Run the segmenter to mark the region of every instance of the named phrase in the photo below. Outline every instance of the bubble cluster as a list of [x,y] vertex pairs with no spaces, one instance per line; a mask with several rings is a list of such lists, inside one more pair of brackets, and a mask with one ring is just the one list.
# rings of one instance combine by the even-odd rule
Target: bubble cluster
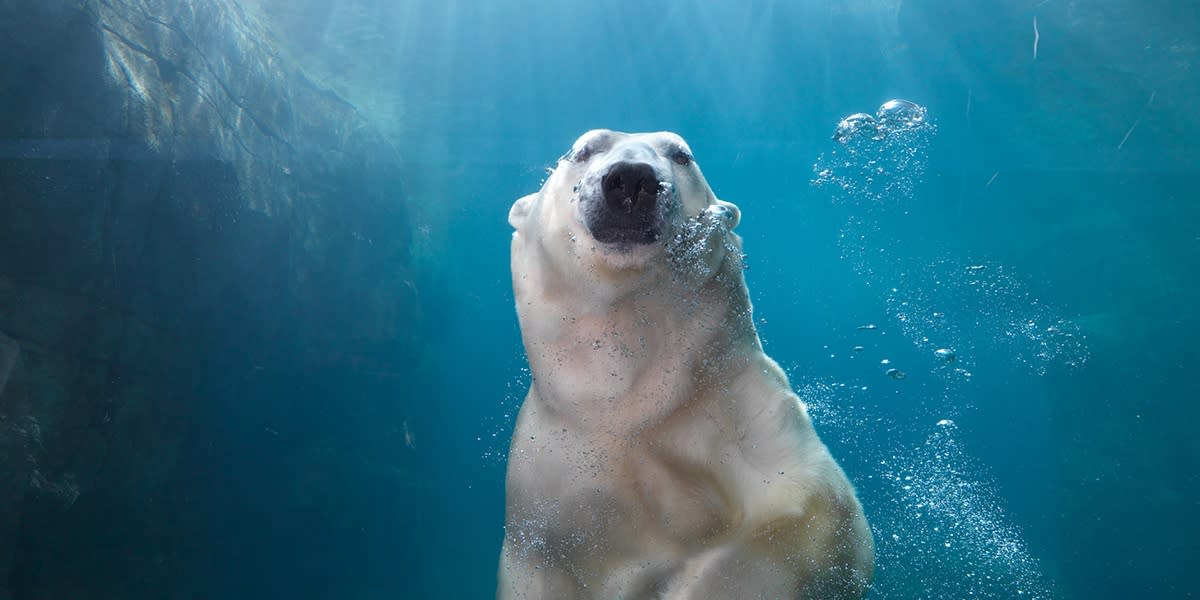
[[[920,258],[908,249],[921,246],[928,231],[905,228],[911,198],[924,175],[928,150],[936,131],[925,108],[908,100],[885,102],[873,116],[858,112],[838,122],[831,149],[815,161],[813,186],[829,192],[833,200],[852,209],[838,239],[841,256],[870,288],[879,290],[891,322],[926,358],[934,389],[926,388],[910,401],[906,417],[887,417],[866,385],[850,383],[808,385],[801,390],[818,430],[842,455],[858,461],[860,483],[876,540],[878,559],[873,598],[1052,598],[1052,590],[1016,529],[1010,524],[983,468],[964,451],[954,418],[971,405],[970,384],[972,371],[985,356],[990,364],[1008,360],[1040,376],[1053,367],[1073,368],[1087,361],[1088,351],[1082,334],[1059,310],[1035,297],[1022,280],[994,261],[959,256]],[[885,358],[881,363],[884,374],[898,380],[906,374]],[[913,382],[891,387],[897,398],[907,398]],[[863,450],[861,440],[884,441]],[[898,440],[915,438],[926,440],[915,446]],[[881,335],[892,329],[881,324]],[[875,324],[857,329],[875,330]]]
[[[938,419],[931,428],[927,419],[919,425],[906,424],[881,416],[864,391],[850,384],[810,381],[798,390],[822,438],[832,445],[861,490],[876,545],[876,575],[871,597],[882,600],[957,600],[963,598],[1024,598],[1048,600],[1054,597],[1052,584],[1046,579],[1018,531],[1010,522],[983,466],[966,453],[959,428],[953,419]],[[925,439],[915,444],[901,442],[910,430]],[[865,438],[879,443],[863,444]]]
[[[891,266],[876,267],[875,272],[896,272],[901,282],[887,291],[885,297],[889,314],[893,316],[906,337],[920,349],[931,351],[943,367],[968,368],[975,363],[974,357],[986,350],[989,356],[1009,358],[1037,375],[1044,375],[1050,367],[1076,368],[1085,363],[1089,355],[1084,335],[1074,323],[1061,316],[1058,310],[1035,297],[1020,279],[1010,274],[1003,265],[992,263],[973,263],[964,265],[961,260],[946,258],[926,264],[908,265],[898,257]],[[969,354],[963,361],[959,352]]]
[[709,259],[709,255],[720,245],[728,257],[740,264],[744,258],[741,251],[725,233],[733,216],[729,210],[719,205],[715,205],[695,216],[686,220],[667,244],[666,249],[669,262],[675,272],[690,278],[707,279],[713,275],[713,270],[719,267],[720,263]]
[[517,415],[532,383],[532,373],[528,367],[523,367],[519,374],[510,379],[506,385],[506,391],[500,403],[500,410],[489,412],[485,420],[483,433],[475,438],[480,447],[480,457],[486,464],[502,465],[506,459],[509,447],[510,435],[514,427]]
[[883,289],[888,311],[906,337],[919,348],[932,352],[939,348],[954,348],[950,355],[936,355],[935,369],[946,378],[967,378],[982,345],[1040,375],[1055,365],[1073,369],[1086,362],[1089,353],[1080,330],[1052,307],[1032,296],[1027,287],[998,264],[950,256],[930,261],[919,261],[895,250],[913,245],[919,232],[905,232],[901,215],[925,172],[927,150],[936,132],[926,108],[908,100],[896,99],[884,103],[873,116],[860,112],[839,121],[834,136],[837,146],[814,162],[815,186],[830,190],[835,201],[850,204],[856,209],[838,235],[841,255],[870,286]]
[[1052,585],[1044,577],[1018,531],[1010,524],[991,484],[982,475],[984,469],[963,450],[957,425],[951,419],[941,419],[922,445],[900,452],[879,462],[880,477],[891,486],[889,510],[903,516],[873,523],[880,561],[879,581],[896,583],[880,588],[895,591],[884,596],[890,598],[1025,598],[1047,600],[1053,597]]
[[866,199],[878,202],[901,200],[912,196],[915,183],[924,173],[927,160],[926,151],[937,128],[926,119],[927,109],[910,101],[895,99],[882,104],[874,117],[865,113],[856,113],[844,118],[838,123],[833,138],[839,145],[819,158],[813,168],[816,176],[812,183],[818,187],[831,190],[836,197],[848,201]]

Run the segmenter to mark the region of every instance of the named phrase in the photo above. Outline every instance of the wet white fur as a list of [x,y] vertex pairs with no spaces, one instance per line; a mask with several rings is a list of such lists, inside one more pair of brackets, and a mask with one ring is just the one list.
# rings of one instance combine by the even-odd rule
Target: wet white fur
[[[508,459],[506,524],[497,595],[502,599],[643,598],[697,599],[766,598],[850,599],[862,597],[872,575],[873,555],[870,532],[852,486],[815,433],[804,408],[779,366],[764,354],[756,332],[742,272],[740,240],[732,230],[741,218],[737,206],[716,199],[696,164],[677,165],[664,153],[684,142],[672,133],[626,134],[602,130],[586,133],[576,145],[591,143],[604,150],[581,162],[561,161],[539,192],[519,199],[509,213],[513,229],[511,265],[517,309],[533,381],[519,415]],[[580,221],[578,185],[588,171],[621,158],[650,161],[661,173],[669,173],[679,201],[662,242],[620,249],[595,242]]]

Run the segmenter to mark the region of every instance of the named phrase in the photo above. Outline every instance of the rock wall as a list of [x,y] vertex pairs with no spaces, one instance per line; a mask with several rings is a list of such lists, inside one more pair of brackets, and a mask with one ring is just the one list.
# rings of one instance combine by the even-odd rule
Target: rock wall
[[[409,235],[396,152],[351,105],[315,85],[277,55],[264,29],[229,0],[5,0],[0,3],[0,599],[121,597],[133,585],[150,597],[212,597],[177,593],[190,577],[193,589],[223,590],[189,568],[213,542],[195,540],[216,519],[195,507],[228,486],[251,485],[234,475],[242,451],[280,460],[296,455],[326,459],[273,463],[272,484],[301,493],[346,461],[388,481],[379,494],[406,487],[405,464],[383,464],[368,450],[345,449],[360,434],[352,429],[302,434],[298,415],[311,417],[328,396],[306,395],[317,381],[356,381],[356,395],[402,394],[407,366],[419,352],[421,316],[416,288],[407,267]],[[266,451],[229,434],[231,429],[275,445]],[[225,499],[252,503],[258,496],[246,489]],[[399,423],[379,435],[401,436]],[[394,416],[375,414],[377,424]]]

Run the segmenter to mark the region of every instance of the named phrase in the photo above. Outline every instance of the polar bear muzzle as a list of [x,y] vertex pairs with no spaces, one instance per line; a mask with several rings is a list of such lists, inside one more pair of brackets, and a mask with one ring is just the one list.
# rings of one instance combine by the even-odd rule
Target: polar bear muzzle
[[595,240],[602,243],[619,245],[650,244],[661,239],[667,224],[667,213],[672,205],[672,186],[660,176],[653,165],[645,161],[623,160],[610,164],[586,177],[579,193],[584,224]]

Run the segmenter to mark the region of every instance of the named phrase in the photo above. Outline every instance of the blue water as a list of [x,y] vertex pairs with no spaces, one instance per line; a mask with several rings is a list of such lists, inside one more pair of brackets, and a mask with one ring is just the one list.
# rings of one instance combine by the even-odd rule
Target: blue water
[[[507,434],[526,380],[508,280],[506,211],[512,200],[539,187],[541,171],[589,128],[677,131],[687,139],[718,196],[739,203],[756,315],[767,351],[785,367],[812,406],[817,427],[860,490],[881,552],[873,598],[1184,598],[1193,594],[1187,567],[1197,556],[1197,444],[1190,430],[1200,392],[1194,368],[1200,232],[1195,187],[1198,121],[1190,106],[1200,88],[1191,63],[1199,57],[1195,6],[1170,4],[908,1],[879,3],[679,2],[420,4],[381,10],[384,46],[371,46],[409,116],[397,141],[414,166],[412,197],[430,225],[437,258],[428,303],[433,360],[403,410],[417,437],[421,490],[392,508],[409,513],[410,561],[394,563],[420,597],[484,597],[491,593],[502,522],[502,477]],[[878,182],[864,182],[832,135],[839,119],[899,96],[923,105],[934,128],[879,154],[917,151],[919,164],[892,162]],[[841,165],[856,191],[812,184],[827,164]],[[899,381],[885,375],[884,358],[908,375]],[[944,345],[957,352],[950,366],[932,352]]]
[[[191,520],[178,525],[179,598],[491,598],[503,529],[505,456],[513,420],[528,383],[509,279],[507,211],[515,199],[539,188],[544,171],[585,130],[674,131],[686,138],[716,195],[739,205],[755,317],[767,352],[785,368],[810,409],[816,427],[859,491],[878,546],[875,599],[1033,598],[1075,600],[1195,597],[1191,567],[1200,555],[1200,443],[1194,433],[1200,389],[1194,340],[1200,331],[1200,196],[1196,192],[1200,131],[1200,7],[1194,2],[1111,0],[778,2],[773,0],[533,2],[249,1],[295,59],[354,103],[390,137],[403,159],[405,188],[395,193],[412,214],[414,283],[421,299],[420,347],[406,372],[309,372],[298,378],[267,373],[232,381],[221,357],[202,359],[215,403],[189,427],[218,433],[206,446],[192,443],[177,468],[195,472],[179,496]],[[897,97],[926,109],[921,126],[847,144],[833,139],[839,121]],[[77,550],[95,561],[65,571],[122,586],[138,581],[101,543],[82,535]],[[284,479],[281,466],[317,464],[310,480]],[[102,522],[105,515],[74,512],[72,524]]]
[[[418,446],[432,484],[413,510],[426,511],[417,576],[426,595],[487,595],[500,534],[504,437],[523,391],[521,349],[511,309],[504,216],[510,201],[539,187],[540,173],[584,129],[675,130],[687,138],[716,193],[741,205],[751,292],[765,345],[815,405],[816,425],[861,490],[881,553],[874,598],[1191,598],[1186,565],[1196,557],[1195,468],[1200,449],[1188,432],[1199,390],[1192,359],[1200,243],[1194,190],[1196,118],[1187,107],[1199,84],[1178,62],[1196,57],[1195,7],[1017,2],[860,2],[839,7],[781,2],[677,2],[665,6],[607,0],[582,6],[529,2],[409,8],[396,22],[414,23],[387,53],[401,97],[413,91],[413,113],[422,115],[401,140],[429,186],[417,202],[437,203],[439,256],[448,279],[435,313],[437,370],[430,379],[435,407],[414,406],[410,417],[428,443]],[[814,184],[814,164],[840,148],[830,137],[843,116],[873,110],[893,96],[922,103],[937,131],[925,134],[922,166],[881,175],[912,189],[846,195]],[[911,301],[910,312],[942,312],[949,323],[904,323],[889,300]],[[951,343],[971,378],[953,376],[931,353],[941,343]],[[1076,332],[1077,341],[1044,340],[1046,327],[1059,324]],[[839,240],[853,217],[868,240]],[[883,358],[907,372],[905,380],[884,377]],[[1174,18],[1167,8],[1191,12],[1193,20]]]

